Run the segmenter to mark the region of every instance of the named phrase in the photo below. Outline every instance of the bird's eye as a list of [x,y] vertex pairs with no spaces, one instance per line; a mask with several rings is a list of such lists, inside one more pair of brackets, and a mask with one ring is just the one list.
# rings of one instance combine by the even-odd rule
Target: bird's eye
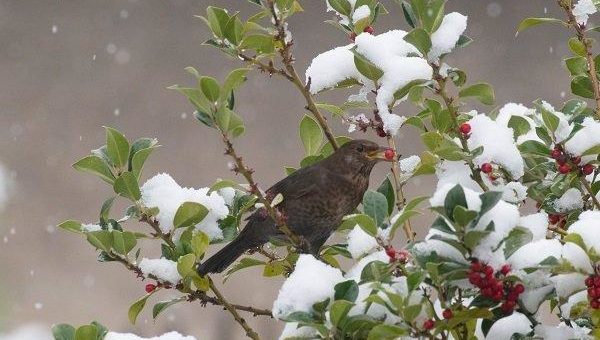
[[362,153],[364,151],[364,147],[363,145],[359,145],[357,148],[357,151]]

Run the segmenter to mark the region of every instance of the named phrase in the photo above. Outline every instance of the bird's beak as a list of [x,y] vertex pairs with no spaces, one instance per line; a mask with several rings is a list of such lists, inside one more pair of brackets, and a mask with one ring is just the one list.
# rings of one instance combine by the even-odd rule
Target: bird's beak
[[367,157],[372,160],[379,160],[391,162],[397,160],[397,156],[393,150],[387,147],[380,146],[377,150],[367,153]]

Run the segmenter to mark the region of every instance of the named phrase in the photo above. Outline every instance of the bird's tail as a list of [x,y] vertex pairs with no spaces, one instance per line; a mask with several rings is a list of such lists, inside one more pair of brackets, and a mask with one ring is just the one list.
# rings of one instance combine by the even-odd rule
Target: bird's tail
[[219,273],[223,271],[245,252],[251,248],[244,239],[238,237],[228,244],[207,260],[200,264],[197,270],[200,275],[203,276],[209,273]]

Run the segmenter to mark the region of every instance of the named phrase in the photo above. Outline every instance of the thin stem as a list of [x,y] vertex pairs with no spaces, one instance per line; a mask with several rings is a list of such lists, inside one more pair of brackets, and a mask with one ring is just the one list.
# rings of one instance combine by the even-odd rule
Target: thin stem
[[590,185],[584,175],[581,175],[580,180],[580,182],[586,190],[588,194],[589,194],[596,209],[600,210],[600,203],[594,194]]
[[156,236],[160,237],[163,241],[167,243],[172,249],[176,248],[176,246],[172,240],[170,234],[165,234],[160,228],[159,222],[155,219],[146,215],[147,214],[142,214],[142,218],[141,216],[140,221],[141,222],[147,223],[150,227],[151,226],[155,232]]
[[[399,166],[397,161],[393,161],[391,169],[396,195],[396,205],[399,211],[401,211],[406,203],[406,199],[404,195],[402,186],[400,178],[400,171]],[[403,226],[404,233],[410,243],[414,242],[416,236],[416,232],[412,228],[410,221],[410,219],[407,219]],[[397,153],[396,148],[395,142],[392,136],[388,135],[387,138],[388,146]]]
[[217,299],[220,303],[234,318],[237,323],[246,331],[246,335],[250,338],[256,340],[260,339],[259,335],[249,326],[245,319],[240,316],[235,307],[228,302],[214,284],[214,282],[208,277],[210,289],[214,292]]
[[310,111],[316,119],[324,132],[328,140],[334,149],[336,151],[339,147],[333,133],[327,123],[327,120],[319,110],[310,91],[310,78],[307,84],[304,84],[297,72],[293,64],[295,59],[291,51],[292,42],[288,41],[285,26],[285,22],[277,14],[273,0],[266,0],[267,4],[270,10],[274,25],[277,30],[275,38],[282,46],[279,50],[284,65],[290,80],[298,89],[302,94],[307,104],[306,109]]
[[[457,108],[454,104],[454,99],[446,92],[446,79],[439,74],[439,66],[434,63],[430,63],[430,65],[433,69],[434,73],[434,79],[438,85],[436,89],[437,94],[442,98],[449,112],[453,122],[453,128],[458,130],[458,119],[457,121],[458,113]],[[480,186],[483,191],[488,191],[489,189],[483,181],[481,174],[471,159],[467,159],[467,164],[471,170],[471,178]],[[463,151],[469,153],[470,151],[467,144],[466,136],[459,133],[458,137],[459,137]]]
[[274,74],[280,75],[293,82],[293,79],[285,70],[276,68],[272,63],[266,64],[262,62],[255,57],[251,57],[238,52],[238,57],[247,62],[258,67],[259,70],[266,72],[271,76]]
[[600,88],[592,50],[592,40],[586,37],[585,26],[578,23],[573,13],[572,3],[559,0],[558,2],[559,6],[563,8],[567,14],[568,18],[568,24],[575,28],[577,39],[582,43],[585,48],[585,56],[588,68],[587,73],[590,79],[592,85],[596,106],[595,113],[600,119]]
[[247,181],[250,187],[250,192],[257,196],[259,202],[263,204],[268,214],[277,225],[280,231],[284,233],[296,248],[302,249],[306,242],[300,237],[291,231],[291,230],[287,225],[285,221],[286,217],[272,206],[270,200],[266,198],[259,189],[258,186],[253,177],[253,170],[246,166],[241,157],[236,152],[231,141],[225,132],[221,131],[222,137],[226,147],[226,154],[230,156],[235,162],[235,171],[241,174]]

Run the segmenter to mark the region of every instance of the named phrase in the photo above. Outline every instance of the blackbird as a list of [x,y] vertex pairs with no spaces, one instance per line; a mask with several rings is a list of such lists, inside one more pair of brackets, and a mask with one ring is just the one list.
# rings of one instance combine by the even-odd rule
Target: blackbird
[[[328,157],[312,165],[299,169],[267,190],[267,194],[273,197],[280,194],[284,197],[277,207],[286,217],[287,224],[291,231],[303,239],[305,246],[298,251],[318,256],[320,248],[340,224],[344,216],[353,212],[360,203],[369,183],[369,176],[375,164],[383,160],[391,161],[394,157],[385,157],[387,149],[367,140],[354,140],[345,144]],[[235,239],[206,261],[199,265],[197,272],[201,275],[223,271],[246,251],[260,246],[271,240],[286,240],[286,236],[278,229],[276,224],[268,215],[264,207],[257,210],[247,218],[246,226]]]

